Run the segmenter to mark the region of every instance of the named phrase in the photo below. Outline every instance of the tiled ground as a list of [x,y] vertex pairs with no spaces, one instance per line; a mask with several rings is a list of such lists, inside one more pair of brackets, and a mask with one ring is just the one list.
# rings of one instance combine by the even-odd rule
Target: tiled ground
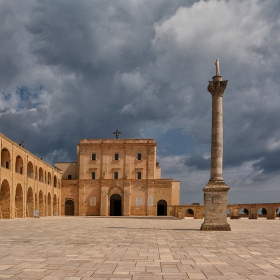
[[0,279],[34,279],[55,280],[66,279],[70,280],[125,279],[214,279],[249,279],[253,280],[272,279],[280,279],[280,220],[268,220],[264,219],[252,220],[245,219],[235,220],[229,220],[232,232],[207,232],[198,230],[203,220],[196,220],[189,218],[181,220],[122,218],[78,217],[49,217],[36,219],[32,218],[8,220],[0,220]]

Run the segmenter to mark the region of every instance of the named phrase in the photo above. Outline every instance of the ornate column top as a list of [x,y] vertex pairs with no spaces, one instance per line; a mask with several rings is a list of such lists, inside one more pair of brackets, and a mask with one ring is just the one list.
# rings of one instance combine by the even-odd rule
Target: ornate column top
[[226,80],[224,81],[209,81],[209,86],[208,84],[207,90],[212,94],[220,94],[218,95],[223,96],[223,94],[226,88],[227,84],[228,81]]

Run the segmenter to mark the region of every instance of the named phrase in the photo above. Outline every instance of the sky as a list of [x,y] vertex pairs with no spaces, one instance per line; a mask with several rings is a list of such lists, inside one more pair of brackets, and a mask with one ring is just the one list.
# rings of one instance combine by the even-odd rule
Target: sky
[[113,132],[117,129],[122,132],[120,138],[155,138],[157,143],[157,159],[162,167],[162,177],[181,181],[181,204],[203,203],[203,190],[210,177],[211,119],[211,95],[207,90],[208,83],[215,74],[215,61],[219,58],[221,75],[228,83],[223,99],[224,142],[223,177],[229,188],[228,203],[260,203],[279,202],[280,194],[280,0],[252,0],[248,1],[234,0],[152,0],[59,0],[37,1],[0,0],[0,131],[15,142],[24,140],[26,149],[53,165],[57,161],[76,161],[76,146],[80,139],[115,138]]

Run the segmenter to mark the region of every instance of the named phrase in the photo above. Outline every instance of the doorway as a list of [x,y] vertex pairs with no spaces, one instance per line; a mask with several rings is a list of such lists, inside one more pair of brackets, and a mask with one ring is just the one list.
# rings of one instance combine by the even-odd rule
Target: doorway
[[167,214],[167,202],[164,200],[159,200],[157,204],[157,216],[166,216]]
[[110,216],[121,216],[122,214],[122,200],[120,195],[118,194],[113,194],[110,198]]
[[66,200],[65,205],[65,215],[68,216],[74,216],[74,201],[72,200]]

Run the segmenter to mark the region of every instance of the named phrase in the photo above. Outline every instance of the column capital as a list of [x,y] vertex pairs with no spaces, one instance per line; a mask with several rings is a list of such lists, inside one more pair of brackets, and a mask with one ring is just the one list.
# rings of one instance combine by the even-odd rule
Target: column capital
[[217,94],[222,97],[227,85],[227,80],[223,81],[209,81],[209,86],[208,84],[207,90],[212,94]]

